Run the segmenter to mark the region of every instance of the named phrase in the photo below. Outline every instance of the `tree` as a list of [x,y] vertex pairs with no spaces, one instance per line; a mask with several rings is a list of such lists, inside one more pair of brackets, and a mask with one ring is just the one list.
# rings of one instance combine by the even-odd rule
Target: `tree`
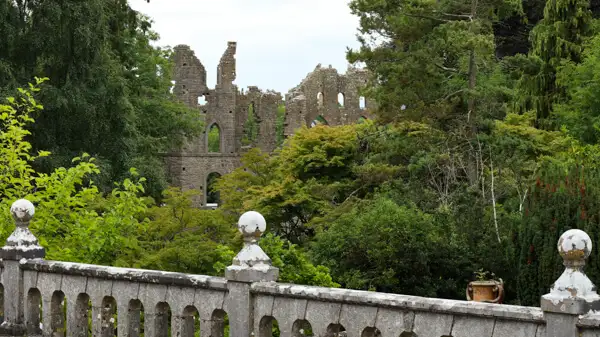
[[365,123],[360,125],[351,125],[334,128],[323,126],[299,129],[272,158],[256,149],[249,151],[242,157],[242,166],[217,181],[216,188],[220,191],[223,209],[238,214],[250,209],[257,210],[263,214],[271,226],[272,232],[296,244],[311,236],[313,230],[306,226],[313,218],[326,213],[333,205],[343,202],[356,188],[360,190],[353,171],[353,161],[358,156],[359,142],[358,136],[372,124]]
[[31,225],[32,231],[39,237],[41,245],[47,249],[47,257],[50,259],[111,265],[115,262],[121,252],[136,249],[137,240],[129,235],[142,221],[137,218],[147,208],[147,201],[138,195],[144,191],[142,184],[144,179],[138,178],[134,168],[130,171],[134,179],[128,178],[116,184],[110,194],[105,197],[90,178],[99,172],[98,166],[94,164],[94,159],[85,154],[71,160],[75,165],[69,168],[60,167],[48,174],[36,172],[32,166],[33,161],[51,154],[45,150],[32,155],[32,145],[25,140],[31,133],[25,128],[35,121],[30,115],[43,108],[32,95],[37,92],[44,79],[38,79],[35,85],[30,85],[29,89],[19,89],[19,95],[7,97],[6,104],[0,104],[0,165],[2,183],[0,187],[0,202],[1,214],[0,239],[5,240],[15,227],[9,213],[11,203],[20,198],[26,198],[36,205],[36,214]]
[[370,290],[427,296],[457,296],[456,280],[460,282],[469,274],[464,272],[466,260],[456,259],[457,253],[452,250],[463,250],[444,234],[443,227],[439,226],[431,215],[425,214],[413,206],[398,205],[384,196],[377,196],[373,200],[365,201],[349,212],[343,214],[331,224],[328,230],[319,233],[313,246],[313,253],[317,260],[331,268],[333,276],[346,287],[358,289]]
[[37,123],[33,126],[30,141],[35,149],[50,149],[55,155],[36,162],[35,167],[49,173],[56,167],[68,165],[71,158],[86,151],[96,157],[104,175],[95,178],[104,191],[112,188],[111,182],[127,176],[128,168],[134,165],[149,179],[146,183],[150,194],[160,198],[160,192],[166,185],[165,173],[157,153],[167,151],[181,144],[186,136],[199,135],[200,125],[192,110],[177,102],[169,91],[171,76],[170,50],[151,46],[158,37],[150,28],[150,20],[133,11],[124,0],[58,1],[5,1],[0,6],[3,19],[0,25],[0,31],[11,37],[2,41],[0,59],[0,92],[6,93],[35,76],[50,77],[38,99],[45,103],[45,112],[36,117]]
[[[383,122],[406,119],[431,122],[446,128],[455,128],[457,119],[461,123],[475,123],[478,119],[475,108],[475,103],[479,104],[478,110],[486,111],[480,100],[476,102],[480,78],[490,76],[494,70],[494,38],[491,24],[495,18],[491,13],[509,14],[520,9],[520,1],[469,0],[459,1],[393,1],[355,0],[350,3],[351,11],[360,18],[360,50],[349,50],[348,56],[349,62],[364,62],[373,75],[372,84],[365,92],[367,96],[378,102],[378,116]],[[408,106],[406,110],[398,110],[403,105]]]
[[518,87],[523,93],[519,101],[519,107],[521,111],[534,110],[536,114],[536,122],[538,126],[552,127],[551,116],[554,104],[564,102],[566,97],[566,88],[558,83],[556,76],[558,67],[564,62],[570,62],[579,63],[581,60],[583,45],[588,37],[592,34],[592,13],[589,8],[590,0],[555,0],[547,1],[544,11],[544,18],[531,30],[531,38],[532,50],[525,61],[521,56],[515,60],[522,62],[521,67],[523,73]]
[[598,99],[600,92],[600,87],[598,84],[598,79],[599,75],[597,70],[600,66],[600,49],[598,45],[600,42],[600,35],[594,35],[584,46],[581,58],[581,62],[577,63],[573,61],[564,62],[558,69],[556,81],[559,86],[564,87],[567,95],[566,101],[555,105],[554,114],[558,125],[566,127],[569,133],[583,142],[589,144],[597,144],[600,140],[600,135],[599,131],[600,123],[600,102]]

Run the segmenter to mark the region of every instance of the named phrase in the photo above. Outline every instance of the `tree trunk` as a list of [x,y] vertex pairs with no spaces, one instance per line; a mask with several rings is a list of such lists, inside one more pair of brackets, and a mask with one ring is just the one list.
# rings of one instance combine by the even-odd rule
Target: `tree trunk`
[[[471,47],[469,59],[469,67],[468,71],[469,75],[469,80],[468,84],[469,92],[468,104],[467,127],[467,134],[470,142],[477,133],[476,121],[475,100],[473,93],[476,86],[477,68],[475,56],[476,58],[474,47]],[[467,166],[468,172],[467,172],[470,183],[474,185],[477,181],[478,174],[475,162],[476,158],[474,154],[470,156]],[[478,0],[472,0],[471,7],[471,28],[476,18],[478,1]],[[472,27],[470,32],[473,32]]]

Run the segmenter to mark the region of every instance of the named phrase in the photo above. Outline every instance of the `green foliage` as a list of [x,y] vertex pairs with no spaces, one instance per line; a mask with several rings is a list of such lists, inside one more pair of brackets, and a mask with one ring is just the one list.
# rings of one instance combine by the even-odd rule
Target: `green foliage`
[[277,114],[276,127],[276,145],[277,147],[281,147],[283,145],[285,138],[284,134],[285,130],[285,121],[286,111],[285,104],[282,104],[278,106]]
[[208,144],[208,152],[212,152],[217,153],[221,152],[221,131],[218,125],[217,124],[213,124],[209,129],[207,138]]
[[[494,54],[495,45],[492,24],[498,17],[493,14],[508,15],[520,11],[520,0],[481,0],[475,3],[471,0],[429,1],[355,0],[350,2],[351,11],[360,18],[359,40],[361,47],[348,53],[349,62],[364,62],[373,73],[372,83],[365,89],[365,96],[378,102],[377,116],[384,122],[402,119],[426,121],[449,128],[456,128],[458,120],[462,123],[477,121],[473,105],[469,115],[465,110],[469,100],[478,104],[478,111],[487,112],[489,102],[481,97],[480,90],[496,90],[501,88],[487,87],[485,78],[493,76],[496,64]],[[375,44],[370,43],[374,38],[382,42]],[[406,110],[399,109],[403,105],[408,106]]]
[[534,28],[531,33],[532,48],[527,61],[521,61],[529,63],[525,66],[521,65],[523,72],[520,80],[519,87],[523,92],[519,102],[521,111],[535,110],[538,122],[544,124],[544,128],[549,126],[550,121],[546,120],[550,117],[554,104],[564,102],[566,95],[566,88],[557,81],[557,68],[564,62],[580,63],[584,41],[592,34],[592,13],[589,8],[591,3],[586,0],[558,0],[545,2],[544,17]]
[[337,220],[330,224],[327,230],[317,235],[313,252],[318,260],[331,267],[333,276],[347,287],[432,296],[437,296],[444,291],[442,278],[451,279],[458,276],[448,273],[452,267],[444,264],[448,261],[443,257],[460,247],[453,247],[453,243],[445,236],[441,226],[436,226],[434,218],[422,212],[415,207],[399,205],[387,197],[379,196],[356,206],[349,212],[341,215]]
[[600,66],[600,35],[596,35],[585,44],[585,48],[582,54],[580,64],[572,61],[562,63],[557,74],[557,83],[565,88],[569,99],[563,103],[555,106],[555,115],[559,125],[563,126],[578,139],[589,144],[596,144],[600,138],[599,132],[600,128],[600,102],[597,97],[600,91],[598,70]]
[[0,153],[0,166],[3,182],[0,187],[2,216],[0,220],[0,239],[5,240],[14,228],[9,212],[11,203],[20,198],[26,198],[37,205],[35,218],[32,223],[32,230],[40,239],[41,245],[46,247],[48,259],[105,264],[114,263],[120,251],[136,249],[138,241],[127,235],[141,224],[137,217],[145,212],[148,202],[138,195],[144,192],[143,178],[137,178],[137,172],[134,168],[129,171],[133,179],[128,178],[115,185],[110,194],[104,197],[90,177],[100,172],[93,159],[86,154],[72,160],[75,166],[68,168],[59,167],[49,174],[37,173],[32,166],[33,161],[41,157],[48,157],[50,152],[40,152],[36,155],[31,154],[32,146],[24,139],[31,133],[25,128],[33,123],[32,113],[43,108],[33,97],[45,79],[38,79],[35,85],[30,85],[29,89],[19,89],[18,97],[7,97],[7,104],[0,104],[0,141],[2,149]]
[[248,107],[247,119],[244,125],[244,134],[242,140],[242,145],[252,145],[257,138],[258,134],[258,122],[254,110],[254,103],[251,103]]
[[[68,168],[58,167],[51,174],[37,173],[31,165],[36,158],[50,156],[50,152],[41,152],[36,155],[31,154],[31,145],[24,139],[31,134],[26,128],[34,122],[30,114],[43,108],[33,97],[45,79],[38,79],[35,85],[30,85],[29,89],[18,89],[19,96],[7,98],[7,104],[0,104],[0,168],[2,172],[0,190],[2,197],[0,203],[0,240],[5,240],[15,227],[9,212],[11,203],[20,198],[26,198],[36,204],[36,213],[31,225],[32,230],[46,249],[48,259],[213,275],[222,275],[241,246],[241,238],[233,223],[237,220],[221,211],[201,210],[192,206],[193,200],[199,199],[199,191],[183,191],[173,188],[165,190],[163,204],[153,206],[151,201],[139,196],[144,193],[143,178],[138,178],[137,169],[130,169],[131,177],[117,183],[107,195],[102,193],[91,178],[101,172],[88,154],[72,159],[74,166]],[[299,248],[269,234],[261,243],[282,271],[281,280],[323,286],[335,286],[326,267],[313,265]]]
[[3,1],[0,5],[0,32],[9,37],[0,42],[0,95],[10,93],[18,86],[36,76],[49,77],[44,90],[36,94],[38,100],[44,102],[46,112],[34,115],[37,122],[31,129],[34,136],[30,140],[34,151],[51,150],[55,155],[37,160],[33,167],[48,174],[55,168],[69,165],[71,158],[85,152],[94,155],[103,174],[95,176],[99,188],[106,192],[112,188],[112,181],[121,180],[128,175],[128,168],[135,165],[148,180],[143,184],[148,188],[145,192],[157,198],[167,183],[164,166],[157,152],[165,152],[179,146],[187,136],[200,134],[201,128],[194,112],[175,100],[169,89],[171,85],[171,69],[170,50],[152,46],[159,36],[150,30],[151,20],[130,9],[126,0],[55,1]]
[[267,255],[272,257],[272,264],[279,269],[279,280],[288,283],[333,287],[339,287],[339,284],[332,281],[332,277],[329,274],[329,269],[321,265],[316,266],[311,263],[306,255],[299,247],[270,233],[262,238],[259,243]]
[[174,188],[169,188],[165,193],[162,205],[149,208],[145,214],[149,219],[144,226],[140,226],[136,235],[139,239],[139,250],[135,252],[130,252],[119,261],[119,265],[132,266],[138,268],[185,272],[189,273],[215,275],[222,275],[226,266],[230,264],[236,252],[241,247],[236,240],[237,230],[221,212],[202,210],[192,207],[192,200],[199,197],[199,192],[193,190],[182,192]]

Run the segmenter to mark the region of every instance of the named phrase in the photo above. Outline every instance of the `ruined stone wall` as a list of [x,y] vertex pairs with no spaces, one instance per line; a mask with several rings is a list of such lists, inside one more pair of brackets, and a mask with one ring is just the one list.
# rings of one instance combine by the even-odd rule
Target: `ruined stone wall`
[[[188,139],[185,145],[166,157],[166,164],[174,185],[187,189],[196,189],[202,191],[203,196],[197,203],[204,206],[206,200],[207,178],[210,173],[227,174],[240,165],[240,153],[249,146],[257,147],[266,152],[270,152],[276,149],[276,128],[278,107],[283,103],[282,94],[269,90],[265,92],[254,86],[250,86],[247,90],[239,90],[234,83],[236,76],[236,42],[228,42],[227,47],[220,60],[217,70],[217,81],[214,89],[208,88],[206,83],[207,75],[205,68],[189,46],[179,45],[174,48],[174,84],[173,91],[177,98],[189,106],[197,110],[198,122],[204,122],[204,131],[202,135],[193,139]],[[359,118],[372,116],[368,111],[373,105],[368,101],[363,109],[360,105],[359,90],[366,83],[367,75],[365,71],[350,67],[345,74],[340,74],[333,68],[323,68],[319,66],[305,78],[300,85],[290,91],[286,97],[286,117],[284,134],[289,136],[298,128],[304,125],[309,126],[318,116],[322,116],[330,126],[341,125],[356,122]],[[252,105],[257,124],[258,134],[251,144],[244,144],[243,139],[250,105]],[[218,127],[220,139],[219,152],[210,153],[208,146],[209,132],[213,126]],[[344,97],[343,106],[338,106],[338,96],[340,92]]]
[[292,135],[294,130],[303,125],[309,125],[320,116],[325,119],[328,125],[335,126],[356,123],[361,117],[372,118],[371,112],[375,106],[373,102],[361,97],[360,90],[367,82],[368,74],[365,70],[349,67],[346,74],[340,74],[333,67],[324,68],[319,64],[300,84],[286,95],[286,122],[285,135]]

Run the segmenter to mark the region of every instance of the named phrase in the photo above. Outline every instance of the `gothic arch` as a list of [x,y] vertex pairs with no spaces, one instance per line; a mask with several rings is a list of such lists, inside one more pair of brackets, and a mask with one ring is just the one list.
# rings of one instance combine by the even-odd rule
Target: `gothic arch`
[[223,153],[223,133],[219,125],[216,121],[213,121],[206,130],[206,152],[211,153]]
[[218,205],[220,202],[220,197],[219,192],[214,190],[214,185],[217,179],[223,175],[220,172],[213,171],[206,175],[205,186],[205,194],[204,192],[205,198],[205,203],[206,205],[210,204],[214,204]]

